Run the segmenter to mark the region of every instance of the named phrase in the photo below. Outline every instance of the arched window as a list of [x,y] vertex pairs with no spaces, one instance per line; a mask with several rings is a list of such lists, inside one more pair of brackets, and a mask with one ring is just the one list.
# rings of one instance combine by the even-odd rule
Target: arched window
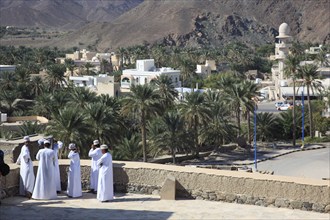
[[148,79],[146,77],[144,80],[145,85],[146,84],[148,83]]
[[126,77],[122,79],[122,82],[126,83],[130,83],[130,82],[129,78]]

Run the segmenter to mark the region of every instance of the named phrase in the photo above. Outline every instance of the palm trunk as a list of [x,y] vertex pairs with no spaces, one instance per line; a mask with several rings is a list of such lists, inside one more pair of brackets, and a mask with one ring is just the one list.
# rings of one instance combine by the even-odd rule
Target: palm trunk
[[143,110],[141,113],[141,127],[142,143],[143,158],[143,162],[147,162],[146,149],[146,126],[145,117],[145,113]]
[[198,143],[198,121],[196,115],[194,118],[194,130],[195,138],[194,136],[195,140],[195,157],[198,158],[199,158],[199,154]]
[[292,136],[293,139],[292,142],[294,148],[296,145],[296,123],[295,108],[295,94],[296,96],[295,87],[295,79],[293,79],[293,107],[292,111],[293,123],[292,121],[293,125],[293,127],[292,131],[293,129]]
[[247,115],[248,127],[248,141],[251,146],[252,141],[251,138],[251,132],[250,117],[250,113],[251,112],[247,111]]
[[308,83],[307,86],[307,93],[308,105],[309,117],[309,121],[310,125],[309,127],[310,137],[314,138],[312,137],[314,137],[313,130],[312,112],[310,97],[309,88],[310,87]]
[[240,110],[238,107],[238,110],[236,112],[236,117],[238,130],[237,137],[241,136],[240,135],[240,128],[241,130],[240,121]]
[[172,147],[171,146],[171,150],[172,156],[173,164],[176,164],[175,149]]

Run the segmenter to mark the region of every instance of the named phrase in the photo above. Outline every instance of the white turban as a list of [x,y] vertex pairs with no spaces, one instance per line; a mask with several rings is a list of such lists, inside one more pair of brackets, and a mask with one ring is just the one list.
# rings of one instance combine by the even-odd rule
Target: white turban
[[76,147],[74,143],[70,143],[69,146],[70,151],[71,150],[76,149]]
[[50,144],[50,141],[49,140],[45,140],[44,143],[45,144]]
[[26,136],[22,139],[25,141],[30,141],[30,137],[28,136]]
[[44,144],[45,139],[41,138],[43,139],[39,139],[38,142],[39,146],[40,145]]
[[99,141],[98,140],[94,140],[93,143],[93,145],[98,145],[99,143]]
[[57,141],[58,147],[61,148],[62,148],[63,144],[63,142],[59,141]]
[[108,149],[108,146],[104,144],[100,146],[100,149]]

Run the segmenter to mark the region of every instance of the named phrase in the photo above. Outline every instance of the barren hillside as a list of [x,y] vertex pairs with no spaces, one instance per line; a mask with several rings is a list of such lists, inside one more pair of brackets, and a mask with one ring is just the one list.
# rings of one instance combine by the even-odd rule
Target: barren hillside
[[[160,1],[152,0],[144,0],[141,4],[141,0],[115,1],[124,4],[130,2],[130,7],[124,9],[119,13],[117,9],[112,10],[118,14],[109,14],[110,10],[106,10],[102,6],[97,12],[95,4],[93,8],[94,12],[89,14],[84,10],[77,14],[71,12],[72,20],[79,20],[82,15],[91,22],[67,35],[57,39],[39,44],[63,47],[82,46],[96,46],[99,50],[103,50],[147,42],[159,42],[170,45],[187,46],[218,46],[231,41],[239,41],[254,45],[269,42],[274,42],[278,27],[281,23],[286,22],[291,28],[293,36],[298,40],[324,43],[330,41],[330,0],[208,0],[164,0]],[[74,0],[60,12],[55,17],[64,18],[66,10],[74,8],[73,4],[86,4],[91,1]],[[120,16],[115,19],[103,19],[108,16]],[[41,2],[38,7],[30,7],[29,10],[35,10],[40,7]],[[56,13],[52,11],[48,11],[49,17]],[[100,0],[98,4],[108,2]],[[92,7],[84,5],[84,8]],[[1,6],[2,12],[5,7]],[[61,2],[60,0],[54,2]]]

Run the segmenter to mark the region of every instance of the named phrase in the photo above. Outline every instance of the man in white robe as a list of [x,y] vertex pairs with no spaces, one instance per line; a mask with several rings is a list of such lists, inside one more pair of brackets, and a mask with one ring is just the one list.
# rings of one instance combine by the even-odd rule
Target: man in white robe
[[57,141],[56,143],[56,140],[53,146],[53,148],[55,155],[55,177],[56,189],[57,193],[60,193],[61,191],[61,185],[60,172],[58,158],[58,151],[62,148],[63,144],[61,141]]
[[44,142],[44,146],[45,148],[38,151],[36,158],[39,162],[38,171],[37,173],[36,182],[32,196],[33,199],[56,199],[57,197],[56,191],[55,176],[54,178],[55,170],[55,154],[51,147],[50,141],[46,140]]
[[89,157],[93,158],[92,159],[91,164],[90,185],[90,192],[94,193],[94,195],[97,191],[98,182],[99,166],[97,165],[97,161],[101,158],[102,154],[100,147],[99,141],[94,139],[93,144],[89,152]]
[[21,165],[20,166],[20,192],[19,190],[20,195],[27,196],[25,197],[31,198],[32,193],[33,191],[35,180],[35,176],[34,174],[32,160],[31,160],[29,148],[30,140],[29,136],[25,136],[24,138],[25,144],[22,146],[20,155],[19,156],[16,163]]
[[101,145],[102,157],[97,161],[97,165],[100,167],[99,170],[98,186],[97,195],[97,199],[102,202],[106,202],[112,200],[113,200],[113,193],[114,195],[113,188],[113,173],[112,160],[112,156],[108,151],[108,146],[106,145]]
[[81,197],[82,195],[81,177],[80,160],[79,154],[76,147],[74,143],[71,143],[69,146],[70,151],[68,157],[70,160],[70,165],[68,175],[68,182],[67,195],[70,197]]

